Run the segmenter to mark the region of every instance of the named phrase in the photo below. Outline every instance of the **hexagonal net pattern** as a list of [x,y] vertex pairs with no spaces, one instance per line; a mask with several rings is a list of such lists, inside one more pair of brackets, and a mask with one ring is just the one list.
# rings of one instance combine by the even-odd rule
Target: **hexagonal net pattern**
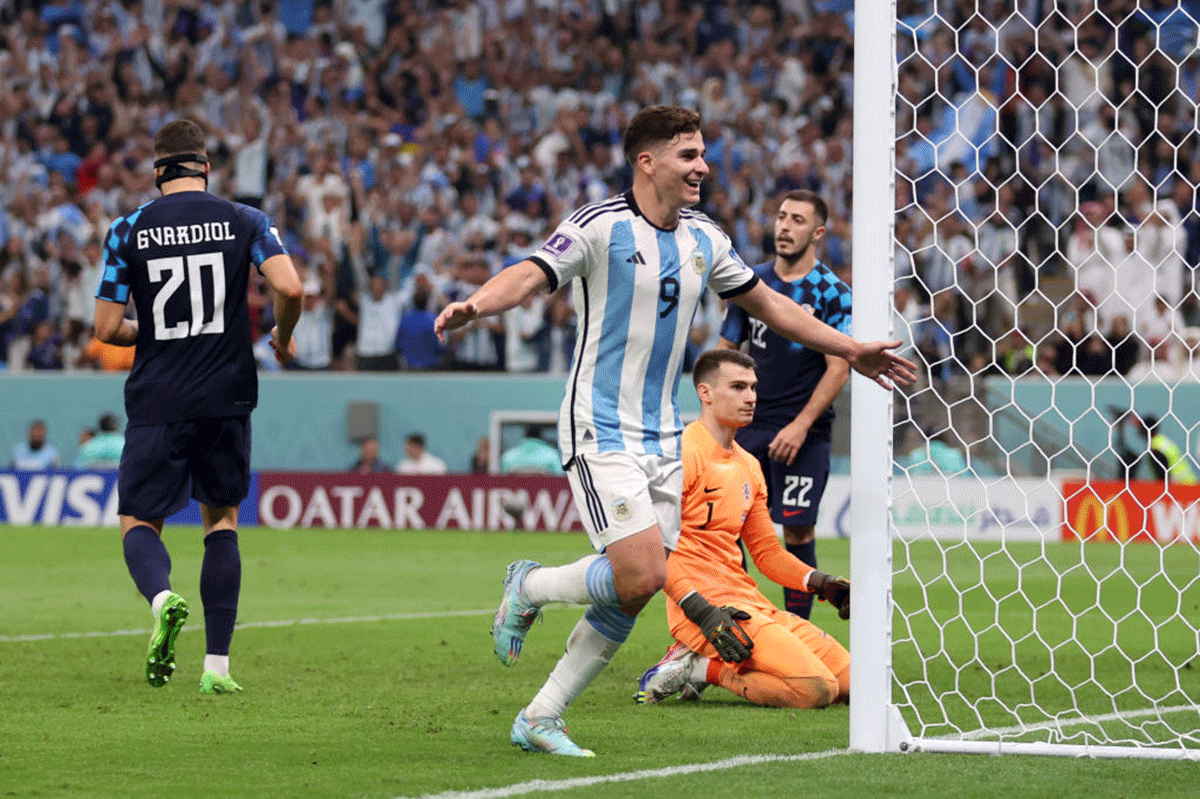
[[990,0],[898,0],[895,31],[894,330],[922,371],[918,383],[895,396],[893,426],[892,698],[913,737],[934,749],[939,741],[1082,747],[1081,753],[1128,751],[1136,756],[1200,757],[1200,468],[1200,306],[1194,274],[1200,255],[1200,43],[1193,3]]

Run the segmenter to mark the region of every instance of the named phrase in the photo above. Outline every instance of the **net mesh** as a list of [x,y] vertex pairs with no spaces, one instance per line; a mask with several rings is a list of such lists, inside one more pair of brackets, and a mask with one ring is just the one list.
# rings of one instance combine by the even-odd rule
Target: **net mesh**
[[1073,2],[902,2],[896,6],[895,328],[922,367],[921,380],[894,403],[893,697],[914,737],[1188,749],[1200,746],[1200,491],[1194,486],[1200,429],[1200,316],[1193,278],[1200,238],[1197,210],[1200,64],[1195,3]]

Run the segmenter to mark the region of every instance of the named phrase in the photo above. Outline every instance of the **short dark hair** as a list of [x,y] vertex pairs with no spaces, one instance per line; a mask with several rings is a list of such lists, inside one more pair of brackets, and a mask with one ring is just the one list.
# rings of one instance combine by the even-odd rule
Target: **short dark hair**
[[105,413],[98,418],[98,426],[101,432],[116,432],[119,427],[119,421],[115,414],[111,413]]
[[729,349],[711,349],[701,354],[697,359],[693,367],[693,384],[698,387],[702,382],[707,381],[720,367],[724,363],[730,363],[752,369],[756,368],[756,362],[751,356],[739,350]]
[[696,111],[679,106],[669,105],[658,105],[644,108],[635,113],[627,126],[623,140],[623,147],[626,159],[632,165],[636,163],[638,155],[651,145],[669,142],[678,135],[694,133],[701,129],[701,117]]
[[205,137],[203,132],[199,125],[189,119],[176,119],[162,126],[156,134],[154,142],[154,150],[156,158],[173,155],[190,154],[206,154]]
[[809,203],[814,209],[817,215],[820,219],[822,226],[828,221],[828,206],[824,199],[817,193],[807,189],[796,189],[786,193],[781,201],[789,200]]
[[408,442],[424,448],[426,444],[426,438],[422,433],[414,432],[408,435],[406,439]]

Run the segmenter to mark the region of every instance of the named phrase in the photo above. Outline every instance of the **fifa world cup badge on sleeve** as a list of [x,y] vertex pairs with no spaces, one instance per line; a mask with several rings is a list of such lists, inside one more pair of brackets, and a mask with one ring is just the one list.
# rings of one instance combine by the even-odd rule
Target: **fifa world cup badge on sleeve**
[[568,236],[561,233],[554,233],[548,241],[543,245],[543,249],[561,256],[574,244],[574,240]]

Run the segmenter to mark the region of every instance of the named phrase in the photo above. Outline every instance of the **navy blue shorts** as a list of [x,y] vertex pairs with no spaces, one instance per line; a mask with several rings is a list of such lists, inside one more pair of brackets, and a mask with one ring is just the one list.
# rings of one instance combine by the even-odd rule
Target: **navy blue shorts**
[[198,419],[157,425],[127,427],[119,468],[118,485],[119,496],[118,513],[146,521],[167,517],[187,505],[189,495],[204,505],[215,508],[237,506],[249,493],[251,442],[249,415],[227,417]]
[[769,507],[773,521],[788,527],[816,525],[819,505],[827,483],[830,469],[831,441],[826,437],[809,435],[791,465],[770,459],[768,455],[768,447],[778,432],[778,428],[750,426],[739,430],[736,435],[737,443],[758,459],[767,483]]

